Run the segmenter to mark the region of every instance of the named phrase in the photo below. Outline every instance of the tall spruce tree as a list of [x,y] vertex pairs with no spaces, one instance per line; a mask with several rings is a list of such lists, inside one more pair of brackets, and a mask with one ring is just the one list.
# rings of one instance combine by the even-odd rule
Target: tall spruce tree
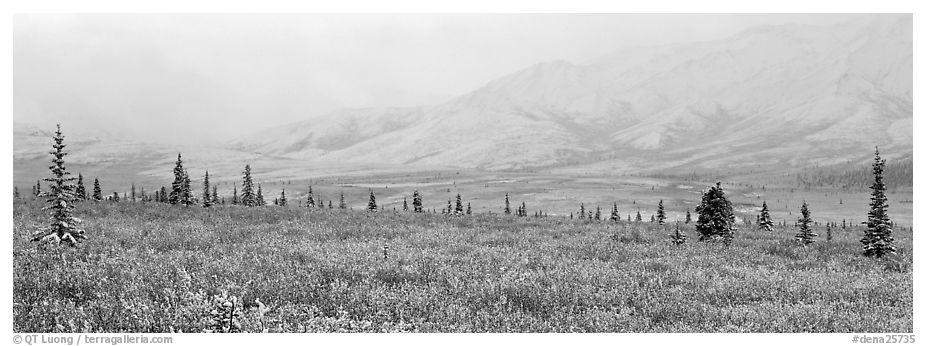
[[243,174],[242,188],[241,195],[239,202],[241,204],[249,207],[258,206],[257,196],[255,195],[254,184],[251,175],[251,170],[250,165],[246,165]]
[[657,207],[656,217],[655,218],[659,225],[664,225],[666,217],[663,202],[663,200],[660,200]]
[[78,177],[77,186],[75,191],[76,197],[80,200],[86,200],[88,197],[83,181],[82,173],[81,175],[79,172]]
[[285,194],[285,189],[283,189],[280,196],[278,200],[279,206],[286,206],[287,200]]
[[313,190],[311,185],[309,185],[308,193],[306,201],[306,207],[309,208],[315,208],[316,206],[315,200],[313,194]]
[[769,232],[774,231],[773,227],[774,223],[770,216],[769,211],[767,205],[765,201],[763,201],[762,209],[761,209],[758,220],[758,226],[759,228]]
[[44,241],[74,245],[81,240],[87,239],[84,231],[77,228],[81,220],[73,216],[74,203],[77,199],[75,193],[76,188],[71,182],[77,178],[69,177],[70,173],[66,171],[64,158],[67,154],[63,149],[67,146],[63,143],[64,137],[58,124],[57,129],[53,138],[54,143],[51,147],[55,150],[49,152],[53,157],[52,164],[49,168],[53,176],[44,180],[50,183],[49,191],[40,195],[46,197],[46,205],[43,209],[47,211],[51,222],[49,228],[37,232],[32,235],[31,241]]
[[794,237],[800,242],[802,246],[805,246],[814,243],[816,235],[811,228],[812,220],[810,216],[810,212],[807,205],[806,201],[802,203],[801,212],[801,217],[798,221],[799,228],[799,232]]
[[98,177],[97,179],[95,177],[94,182],[93,192],[92,199],[95,201],[101,201],[103,200],[103,196]]
[[413,211],[416,213],[421,213],[423,212],[423,208],[422,199],[420,194],[416,189],[413,194]]
[[370,198],[368,203],[367,210],[371,212],[376,212],[377,210],[377,206],[375,196],[373,191],[371,189],[370,194]]
[[207,209],[213,205],[213,201],[210,195],[211,194],[209,178],[208,169],[205,173],[203,184],[203,191],[202,206]]
[[131,192],[130,199],[132,203],[136,202],[136,188],[134,182],[132,182],[131,185]]
[[699,241],[710,240],[721,240],[728,245],[733,238],[736,229],[734,224],[735,220],[732,203],[725,196],[720,181],[703,194],[701,204],[696,207],[696,211],[699,215],[696,225],[696,231],[700,234]]
[[878,148],[876,146],[875,159],[872,168],[874,180],[871,186],[870,208],[866,224],[867,228],[861,241],[863,245],[863,252],[865,256],[879,258],[885,255],[896,253],[896,249],[892,235],[892,228],[893,224],[890,220],[887,214],[887,210],[888,206],[885,192],[886,188],[883,179],[885,160],[881,158]]

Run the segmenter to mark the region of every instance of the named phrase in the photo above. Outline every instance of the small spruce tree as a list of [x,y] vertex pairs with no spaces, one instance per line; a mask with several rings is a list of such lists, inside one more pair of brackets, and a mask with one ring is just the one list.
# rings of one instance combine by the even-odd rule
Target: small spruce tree
[[466,214],[469,215],[473,214],[472,213],[471,205],[470,202],[467,202]]
[[505,196],[505,201],[504,214],[511,214],[511,210],[510,206],[509,195],[507,192]]
[[762,208],[758,217],[758,224],[759,228],[769,232],[774,231],[773,227],[774,223],[770,216],[768,208],[767,203],[763,201]]
[[81,175],[79,172],[78,178],[76,190],[75,189],[76,197],[80,200],[86,200],[88,197],[83,181],[82,173]]
[[103,196],[102,192],[98,178],[95,178],[94,181],[93,193],[92,198],[95,201],[101,201],[103,200]]
[[660,200],[657,207],[656,218],[655,218],[659,225],[664,225],[666,217],[663,202],[663,200]]
[[205,173],[203,184],[203,196],[202,201],[203,199],[202,206],[207,209],[213,205],[213,201],[210,195],[211,193],[210,188],[209,175],[207,170]]
[[413,194],[413,211],[416,213],[422,213],[423,211],[422,199],[421,196],[417,190],[415,190]]
[[407,197],[403,197],[403,211],[407,212],[409,210],[407,201]]
[[257,192],[255,198],[255,205],[258,206],[265,206],[266,202],[264,198],[262,193],[262,189],[260,184],[258,184],[258,187]]
[[370,198],[368,203],[367,210],[371,212],[376,212],[377,210],[377,206],[375,196],[373,191],[371,189],[370,194]]
[[280,196],[278,200],[279,206],[286,206],[287,200],[285,194],[285,189],[283,189]]
[[689,224],[692,220],[689,208],[686,208],[686,215],[685,224]]
[[312,208],[316,207],[315,199],[314,199],[312,186],[310,184],[309,186],[308,193],[305,206],[308,208]]
[[621,220],[621,218],[617,209],[616,202],[613,205],[612,211],[611,213],[610,220],[616,222]]
[[814,238],[818,235],[813,232],[811,228],[812,220],[810,216],[810,212],[807,205],[806,201],[802,203],[801,212],[801,217],[798,221],[799,229],[799,233],[796,234],[795,238],[799,240],[802,246],[805,246],[811,244],[815,241]]
[[[342,209],[347,209],[347,205],[345,201],[344,193],[342,191],[340,194],[339,204],[339,208]],[[372,191],[371,192],[372,194]]]
[[464,210],[462,201],[460,193],[456,195],[455,209],[454,211],[456,215],[463,215],[464,211]]
[[251,170],[250,165],[246,165],[243,174],[242,189],[240,198],[239,203],[246,206],[251,207],[259,205],[257,198],[254,191],[254,185],[251,174]]
[[672,241],[675,245],[680,246],[685,243],[687,239],[687,235],[680,228],[679,222],[676,222],[676,225],[674,233],[670,235]]

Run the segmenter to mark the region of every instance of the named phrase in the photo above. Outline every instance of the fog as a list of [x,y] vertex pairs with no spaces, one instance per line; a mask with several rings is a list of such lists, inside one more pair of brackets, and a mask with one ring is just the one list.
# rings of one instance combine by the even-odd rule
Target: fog
[[44,126],[59,122],[71,129],[87,131],[97,130],[150,140],[196,144],[230,140],[264,128],[324,115],[339,108],[406,106],[440,103],[484,85],[489,81],[539,62],[562,59],[580,64],[627,46],[654,45],[724,38],[753,26],[786,23],[827,24],[851,19],[857,15],[700,14],[696,15],[649,14],[463,15],[202,15],[195,14],[83,15],[38,14],[14,16],[14,120]]

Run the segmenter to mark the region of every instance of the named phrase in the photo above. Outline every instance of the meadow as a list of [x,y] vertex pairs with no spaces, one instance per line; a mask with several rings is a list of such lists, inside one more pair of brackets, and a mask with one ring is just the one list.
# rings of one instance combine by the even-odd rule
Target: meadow
[[[13,332],[201,332],[210,328],[216,295],[237,297],[243,304],[239,320],[243,332],[635,332],[913,332],[912,230],[905,228],[894,230],[899,253],[878,260],[861,256],[861,227],[834,228],[831,241],[826,240],[824,227],[816,226],[817,242],[805,248],[794,242],[795,228],[779,228],[769,233],[742,226],[731,246],[698,241],[692,225],[682,225],[689,241],[679,247],[670,242],[671,227],[652,224],[569,219],[563,217],[525,218],[485,213],[463,216],[385,211],[376,213],[357,210],[222,206],[208,209],[152,203],[81,202],[75,211],[90,239],[74,248],[30,243],[27,237],[47,223],[39,201],[26,197],[13,202]],[[258,298],[267,310],[259,312]]]

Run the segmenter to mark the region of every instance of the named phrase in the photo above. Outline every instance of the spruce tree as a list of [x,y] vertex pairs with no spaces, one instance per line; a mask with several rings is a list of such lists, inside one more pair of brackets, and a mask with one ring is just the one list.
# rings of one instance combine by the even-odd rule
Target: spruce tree
[[596,206],[595,219],[595,220],[600,221],[601,219],[601,217],[600,206]]
[[310,184],[309,186],[308,193],[306,201],[306,207],[308,208],[312,208],[316,207],[315,199],[314,199],[312,186]]
[[451,199],[448,199],[447,207],[446,209],[446,213],[449,214],[453,213],[452,207],[452,203]]
[[872,170],[874,180],[871,186],[870,208],[866,224],[867,228],[861,242],[863,245],[863,252],[865,256],[872,256],[880,258],[885,255],[896,253],[894,242],[892,235],[892,223],[887,214],[887,210],[888,206],[885,192],[886,188],[883,179],[885,160],[881,158],[877,147],[876,146],[875,159]]
[[131,197],[131,202],[136,202],[136,188],[134,182],[132,182],[131,187],[131,192],[130,199]]
[[507,192],[505,196],[505,201],[504,214],[511,214],[510,203],[509,199],[509,195]]
[[811,244],[815,241],[814,239],[817,235],[812,231],[811,226],[812,220],[810,216],[810,212],[807,205],[806,201],[802,203],[801,212],[802,217],[798,221],[799,227],[800,229],[798,234],[794,237],[799,240],[802,246],[805,246]]
[[78,178],[76,190],[75,189],[76,197],[80,200],[86,200],[88,197],[83,181],[82,173],[81,175],[79,172]]
[[232,204],[235,205],[239,204],[239,199],[237,191],[237,186],[233,185],[233,189]]
[[526,206],[525,202],[522,201],[521,210],[521,216],[526,216],[527,210],[526,211]]
[[285,194],[285,189],[283,189],[279,198],[278,202],[279,206],[286,206],[287,200]]
[[621,220],[619,213],[617,209],[616,202],[613,205],[611,214],[610,215],[610,220],[616,222]]
[[672,241],[675,245],[680,246],[685,243],[687,239],[687,235],[680,229],[680,225],[677,221],[674,233],[670,235]]
[[417,190],[415,190],[413,194],[413,208],[415,213],[421,213],[423,212],[423,208],[421,196]]
[[689,224],[692,220],[691,218],[690,209],[688,208],[686,208],[686,217],[685,224]]
[[38,180],[37,180],[34,191],[34,195],[37,197],[38,197],[42,196],[41,185],[40,181]]
[[642,222],[642,217],[640,211],[638,210],[636,214],[635,221],[638,222]]
[[650,222],[653,223],[657,222],[656,221],[655,215],[652,215],[651,213],[651,218]]
[[659,225],[664,225],[665,221],[666,218],[664,209],[663,200],[660,200],[658,204],[656,215],[656,221],[657,221]]
[[329,209],[333,209],[333,205],[331,200],[329,200],[328,203],[328,207]]
[[770,216],[768,208],[766,203],[764,200],[759,216],[758,224],[759,228],[770,232],[775,230],[773,229],[774,222]]
[[376,212],[377,210],[377,206],[375,196],[373,191],[371,189],[370,194],[370,199],[367,208],[368,211],[372,212]]
[[92,198],[95,201],[102,201],[103,199],[102,191],[100,185],[98,178],[95,178],[94,181],[93,193]]
[[[347,209],[347,205],[345,201],[344,193],[342,192],[340,193],[339,204],[339,209]],[[372,194],[372,191],[371,192]]]
[[257,198],[254,191],[254,184],[251,175],[251,170],[250,165],[246,165],[243,174],[242,189],[241,196],[239,202],[242,205],[250,207],[257,206],[258,204]]
[[218,186],[214,185],[212,187],[212,196],[211,194],[212,204],[214,205],[219,204],[220,201],[219,198],[217,191],[217,187]]
[[14,185],[14,199],[18,199],[20,198],[20,194],[17,186]]
[[736,230],[734,224],[735,218],[732,204],[725,196],[720,182],[717,182],[716,186],[712,187],[703,194],[701,204],[696,207],[696,211],[699,215],[696,225],[696,231],[700,234],[699,241],[721,239],[724,243],[728,245],[732,239]]
[[403,211],[407,212],[409,210],[408,208],[407,197],[404,197],[403,200]]
[[458,215],[463,215],[464,211],[463,205],[460,194],[456,194],[455,214]]
[[111,200],[115,202],[119,202],[120,200],[120,198],[118,192],[113,192],[113,195],[111,196]]
[[828,241],[832,241],[832,228],[830,224],[828,223],[827,222],[826,231],[826,240]]
[[53,165],[49,166],[52,177],[43,179],[50,183],[48,192],[40,195],[46,197],[46,206],[42,209],[47,211],[51,222],[49,228],[34,233],[31,238],[32,241],[45,241],[57,243],[66,243],[73,246],[81,240],[87,239],[83,231],[77,228],[81,220],[73,216],[74,203],[77,199],[75,192],[76,188],[71,182],[75,180],[66,169],[64,158],[67,154],[62,149],[67,146],[63,143],[64,137],[58,124],[57,129],[53,138],[54,143],[52,146],[54,150],[49,152],[53,157],[52,161]]
[[580,203],[579,219],[584,219],[586,215],[585,209],[584,207],[584,203]]
[[467,202],[466,214],[469,215],[473,214],[472,213],[471,205],[470,202]]
[[257,192],[255,197],[255,201],[254,202],[256,206],[265,206],[266,202],[264,198],[262,193],[262,189],[260,184],[258,184]]
[[202,206],[207,209],[213,205],[213,201],[210,195],[211,193],[210,188],[209,175],[207,170],[205,173],[203,184],[203,199]]

